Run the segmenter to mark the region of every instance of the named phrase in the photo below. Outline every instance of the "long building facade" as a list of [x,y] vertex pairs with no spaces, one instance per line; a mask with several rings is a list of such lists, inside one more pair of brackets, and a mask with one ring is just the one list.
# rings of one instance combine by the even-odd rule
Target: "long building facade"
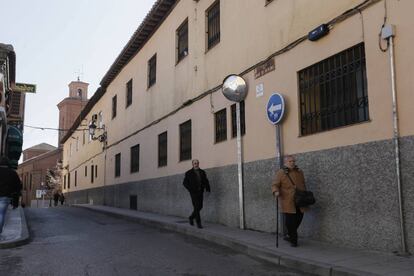
[[[270,94],[279,93],[285,98],[286,113],[280,126],[282,153],[294,155],[305,174],[307,187],[315,193],[317,202],[305,215],[300,234],[311,239],[352,247],[384,251],[414,251],[414,138],[413,77],[413,53],[408,50],[414,40],[414,33],[410,31],[413,21],[410,11],[414,8],[412,1],[356,0],[330,1],[317,0],[293,1],[208,0],[192,1],[158,0],[101,81],[101,86],[90,100],[70,130],[61,140],[63,144],[64,190],[70,203],[99,204],[186,217],[191,209],[191,201],[182,184],[183,173],[191,167],[191,159],[198,159],[210,178],[212,193],[205,201],[203,217],[208,221],[235,227],[240,225],[240,207],[235,126],[235,104],[223,97],[221,85],[227,75],[236,74],[244,78],[248,86],[248,95],[241,105],[244,205],[244,225],[247,229],[275,232],[275,207],[270,188],[272,178],[278,166],[275,126],[268,122],[266,107]],[[87,136],[87,126],[93,122],[97,127],[95,137]]]

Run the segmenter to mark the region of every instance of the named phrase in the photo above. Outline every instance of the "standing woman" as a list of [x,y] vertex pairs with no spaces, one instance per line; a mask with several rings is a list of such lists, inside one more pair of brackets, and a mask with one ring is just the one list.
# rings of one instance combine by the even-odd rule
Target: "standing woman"
[[298,243],[298,237],[297,230],[301,223],[305,209],[296,207],[294,198],[296,189],[302,191],[306,190],[304,175],[302,171],[296,166],[294,157],[289,155],[284,157],[284,167],[276,172],[275,176],[272,182],[272,192],[275,198],[279,196],[282,212],[285,216],[285,225],[288,231],[288,236],[284,238],[286,240],[290,242],[292,247],[297,247]]
[[15,170],[11,169],[9,166],[9,161],[6,157],[2,156],[0,159],[0,235],[2,232],[5,220],[7,210],[12,198],[20,195],[21,190],[22,186],[20,179]]

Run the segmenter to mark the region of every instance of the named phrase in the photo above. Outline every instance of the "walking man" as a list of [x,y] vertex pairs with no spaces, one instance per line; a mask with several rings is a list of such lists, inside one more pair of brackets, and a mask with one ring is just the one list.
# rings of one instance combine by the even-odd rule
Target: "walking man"
[[194,218],[196,221],[198,228],[202,228],[200,213],[203,206],[203,197],[204,191],[210,192],[210,186],[205,171],[199,168],[199,160],[195,159],[192,162],[192,166],[193,168],[189,170],[185,173],[185,177],[183,183],[184,187],[189,191],[191,198],[193,206],[193,211],[189,218],[190,225],[194,225]]
[[302,171],[295,165],[295,158],[289,155],[284,158],[284,167],[276,172],[275,176],[272,182],[272,192],[275,197],[279,197],[281,202],[281,209],[285,216],[285,224],[288,231],[288,236],[284,238],[286,240],[290,242],[292,247],[296,247],[298,243],[298,237],[297,230],[301,223],[305,209],[296,207],[294,198],[296,189],[302,191],[306,190],[304,175]]
[[[6,213],[9,205],[11,201],[11,198],[14,198],[14,202],[13,206],[17,206],[15,205],[18,204],[18,200],[22,187],[20,179],[15,170],[9,167],[9,160],[5,157],[0,157],[0,235],[2,232],[5,220]],[[15,201],[17,197],[17,202]]]

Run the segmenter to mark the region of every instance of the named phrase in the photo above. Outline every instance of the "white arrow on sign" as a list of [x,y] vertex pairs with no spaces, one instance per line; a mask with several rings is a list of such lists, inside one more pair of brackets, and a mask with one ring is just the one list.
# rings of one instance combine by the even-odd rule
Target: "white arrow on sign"
[[282,109],[282,105],[281,104],[277,104],[277,105],[272,104],[269,108],[268,110],[270,114],[272,114],[273,117],[277,118],[278,116],[277,111],[281,110]]

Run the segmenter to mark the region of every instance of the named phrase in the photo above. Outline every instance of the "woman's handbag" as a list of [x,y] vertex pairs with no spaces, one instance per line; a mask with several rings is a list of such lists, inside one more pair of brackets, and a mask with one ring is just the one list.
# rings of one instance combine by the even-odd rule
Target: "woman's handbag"
[[295,184],[291,178],[288,173],[286,175],[294,186],[295,188],[295,193],[294,197],[295,205],[297,208],[306,207],[314,204],[316,201],[312,192],[310,191],[301,191],[297,189]]

